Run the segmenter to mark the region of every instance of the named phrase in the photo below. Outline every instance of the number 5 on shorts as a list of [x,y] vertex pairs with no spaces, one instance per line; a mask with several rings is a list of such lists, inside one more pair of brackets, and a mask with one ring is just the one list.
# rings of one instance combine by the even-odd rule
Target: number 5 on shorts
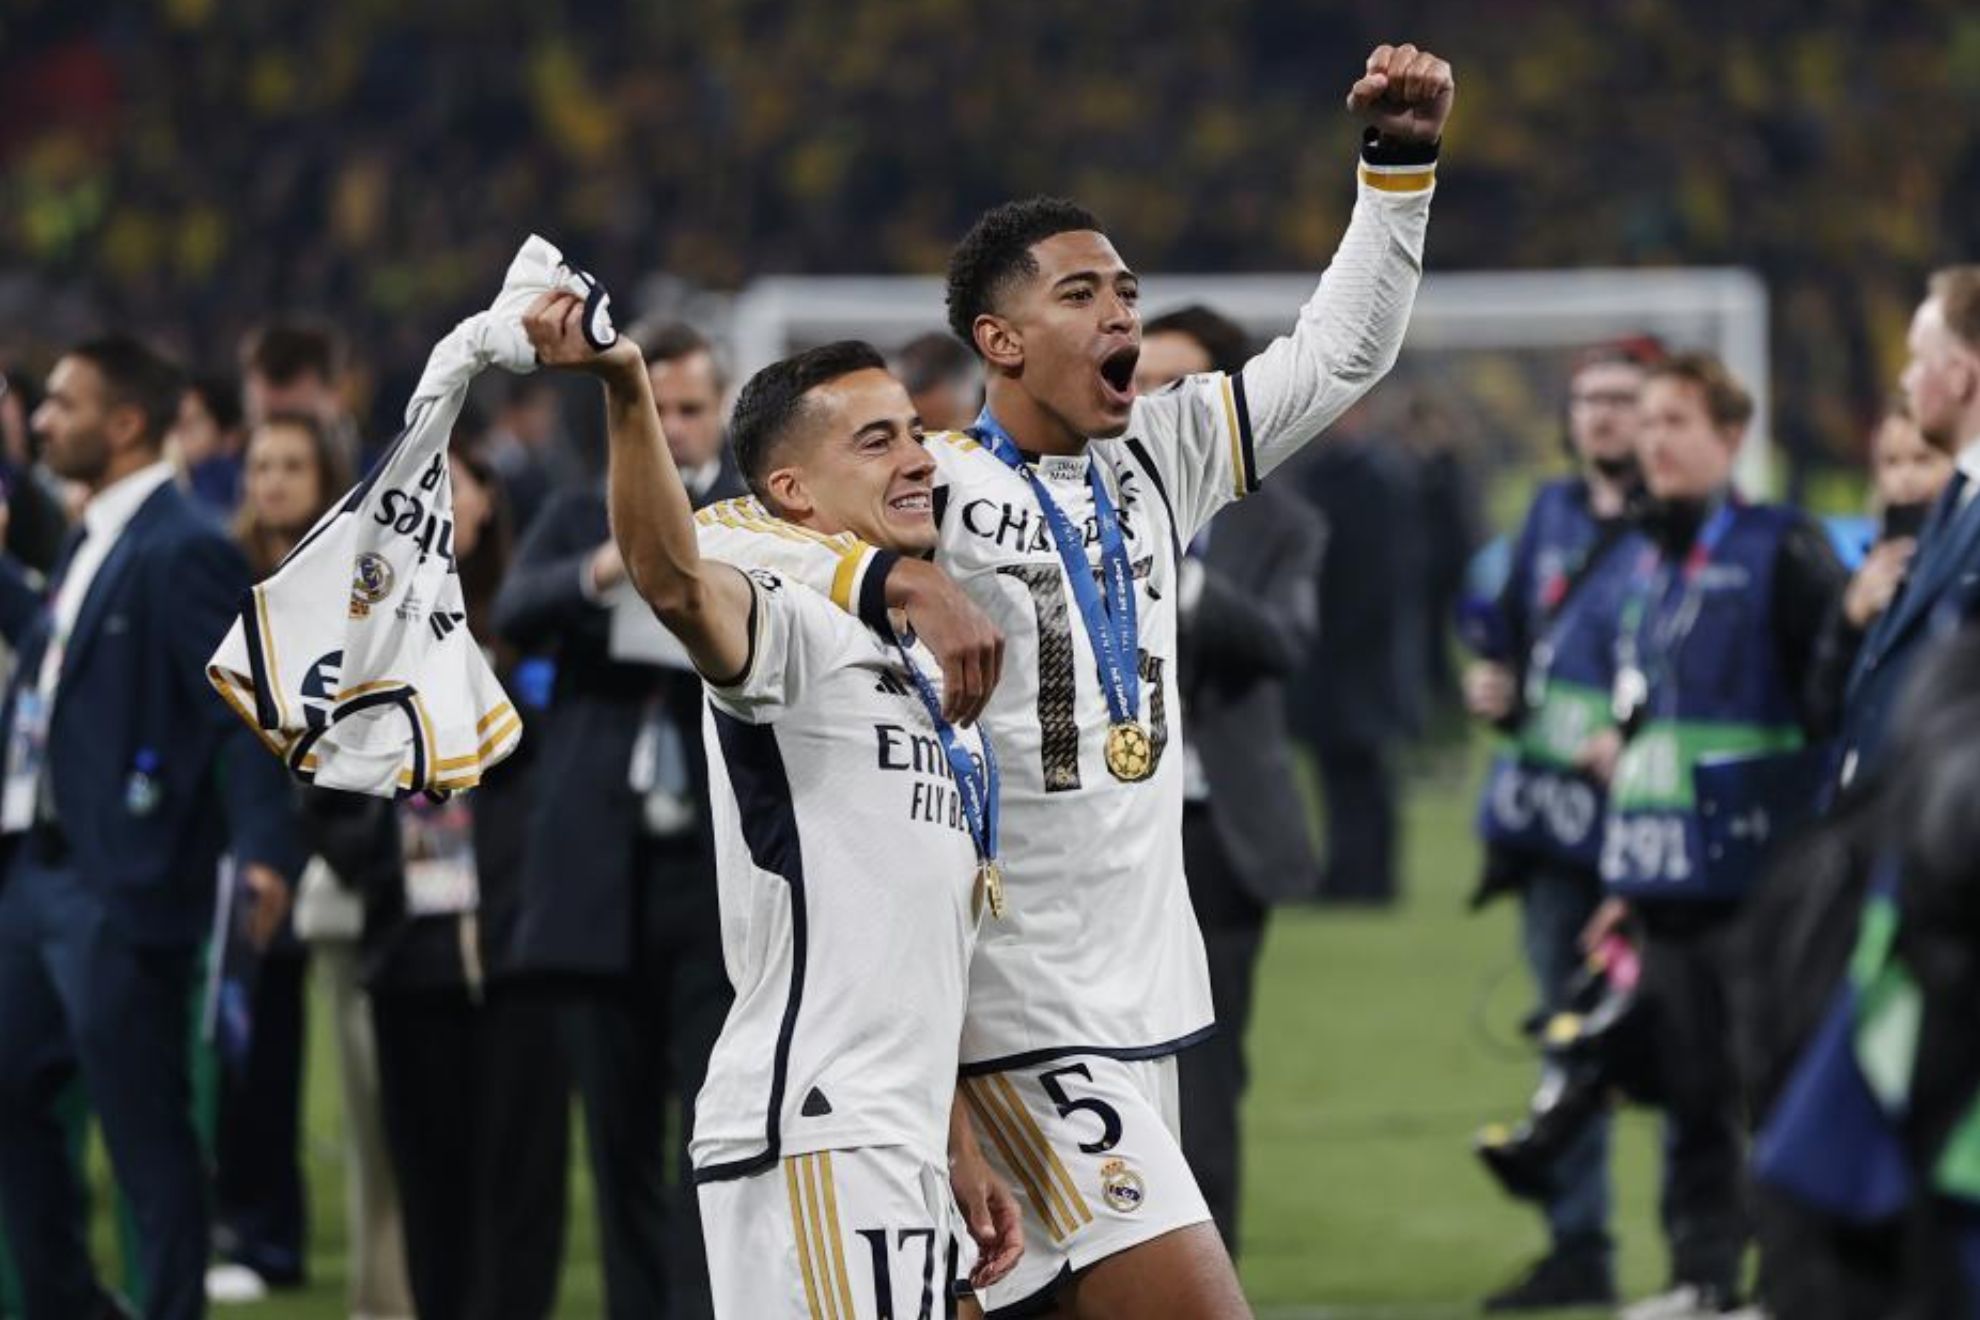
[[1038,1079],[1063,1120],[1080,1111],[1089,1112],[1098,1117],[1102,1125],[1102,1132],[1097,1142],[1080,1142],[1079,1151],[1089,1155],[1103,1153],[1117,1145],[1124,1130],[1118,1111],[1104,1100],[1092,1097],[1070,1097],[1059,1079],[1068,1076],[1077,1076],[1091,1083],[1092,1075],[1084,1063],[1054,1069],[1040,1074]]

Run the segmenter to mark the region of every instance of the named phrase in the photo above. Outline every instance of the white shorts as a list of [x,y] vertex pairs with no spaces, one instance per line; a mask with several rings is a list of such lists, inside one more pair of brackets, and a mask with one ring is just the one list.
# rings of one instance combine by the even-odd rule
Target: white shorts
[[776,1168],[748,1177],[702,1184],[698,1190],[715,1314],[721,1320],[936,1320],[945,1315],[949,1282],[956,1270],[951,1245],[953,1202],[946,1172],[901,1147],[869,1147],[784,1157]]
[[1173,1057],[1127,1062],[1087,1055],[1065,1057],[1007,1072],[963,1078],[962,1091],[980,1142],[993,1168],[1006,1180],[1022,1207],[1026,1252],[1012,1274],[980,1296],[986,1312],[1025,1311],[1068,1275],[1163,1234],[1211,1219],[1208,1207],[1182,1154],[1176,1061]]

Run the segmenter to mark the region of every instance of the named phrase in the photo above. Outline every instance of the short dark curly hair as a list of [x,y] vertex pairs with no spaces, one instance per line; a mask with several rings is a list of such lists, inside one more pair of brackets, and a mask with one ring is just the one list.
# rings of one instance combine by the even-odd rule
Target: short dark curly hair
[[730,436],[740,470],[752,491],[768,507],[775,508],[765,484],[777,448],[803,410],[810,390],[865,369],[887,370],[884,357],[871,344],[855,340],[842,340],[814,347],[767,366],[750,377],[738,394],[730,425]]
[[1035,244],[1062,232],[1103,231],[1100,222],[1090,211],[1064,198],[1040,196],[1001,204],[982,215],[953,251],[948,265],[946,302],[949,324],[956,336],[980,355],[972,330],[977,317],[994,309],[993,304],[1013,280],[1037,274],[1038,266],[1030,251]]

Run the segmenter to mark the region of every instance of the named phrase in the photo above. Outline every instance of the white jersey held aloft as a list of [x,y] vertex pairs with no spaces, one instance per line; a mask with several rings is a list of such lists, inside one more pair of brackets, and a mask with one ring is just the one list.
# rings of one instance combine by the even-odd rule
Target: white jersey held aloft
[[524,374],[538,365],[520,319],[535,297],[558,288],[586,296],[586,335],[601,347],[613,340],[607,295],[589,276],[566,265],[556,247],[533,235],[520,249],[491,308],[464,320],[434,348],[408,407],[405,429],[381,463],[320,520],[268,579],[252,588],[233,627],[208,664],[208,678],[218,692],[300,779],[317,785],[387,797],[470,788],[519,744],[522,722],[468,629],[453,545],[453,501],[447,450],[454,424],[474,378],[490,364]]

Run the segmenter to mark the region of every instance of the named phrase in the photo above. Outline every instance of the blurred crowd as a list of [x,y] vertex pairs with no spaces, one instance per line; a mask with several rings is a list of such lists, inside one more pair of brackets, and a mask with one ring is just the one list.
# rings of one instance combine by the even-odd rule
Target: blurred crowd
[[[952,0],[788,8],[729,4],[534,3],[224,7],[209,0],[128,0],[88,6],[26,0],[0,18],[0,349],[46,355],[70,332],[100,317],[152,327],[185,354],[235,338],[272,308],[324,311],[374,351],[367,367],[405,373],[528,228],[544,229],[603,269],[656,272],[726,290],[762,272],[927,272],[986,201],[1038,191],[1069,192],[1104,217],[1148,270],[1306,270],[1326,255],[1344,217],[1339,179],[1352,131],[1331,102],[1340,63],[1397,31],[1423,32],[1477,77],[1445,176],[1435,260],[1445,269],[1677,264],[1753,266],[1772,288],[1778,434],[1799,461],[1853,454],[1899,356],[1910,293],[1929,266],[1973,245],[1979,157],[1980,21],[1956,0],[1610,4],[1597,19],[1576,6],[1505,0],[1490,21],[1431,1],[1210,8],[1157,0],[1122,11],[1018,5],[989,26]],[[359,383],[385,414],[404,391]]]

